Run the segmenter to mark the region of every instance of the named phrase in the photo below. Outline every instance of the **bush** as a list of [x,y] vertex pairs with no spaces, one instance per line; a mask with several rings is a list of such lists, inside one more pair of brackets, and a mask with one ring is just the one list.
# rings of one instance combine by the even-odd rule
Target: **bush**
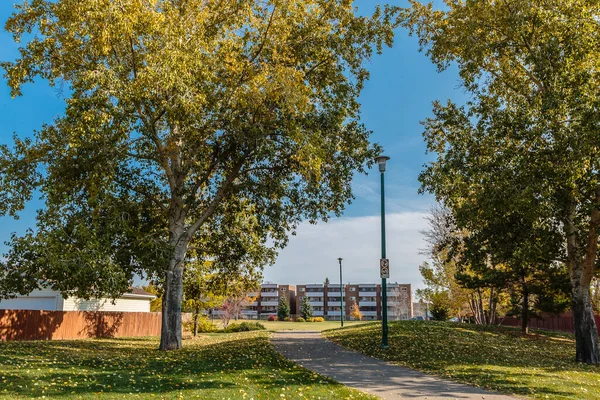
[[278,318],[274,315],[269,315],[268,317],[268,321],[276,321],[277,319]]
[[311,322],[324,322],[324,318],[322,317],[314,317]]
[[[213,322],[204,315],[200,315],[198,318],[198,333],[206,333],[215,332],[219,329]],[[194,317],[188,321],[183,323],[183,331],[194,333]]]
[[229,333],[234,332],[243,332],[261,330],[267,329],[259,322],[243,322],[241,323],[234,323],[227,326],[227,328],[223,329],[223,332]]
[[302,317],[298,317],[296,320],[296,322],[306,322],[306,319]]

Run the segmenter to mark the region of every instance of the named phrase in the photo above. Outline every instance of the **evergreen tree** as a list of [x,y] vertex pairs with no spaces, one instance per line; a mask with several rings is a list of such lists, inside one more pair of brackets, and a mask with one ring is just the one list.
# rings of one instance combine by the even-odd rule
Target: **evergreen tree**
[[326,277],[324,283],[326,286],[329,285],[330,282],[328,277]]
[[286,297],[285,296],[281,296],[279,300],[278,308],[277,312],[278,320],[283,321],[290,317],[290,306],[288,301]]
[[307,321],[313,317],[313,309],[309,302],[307,297],[305,295],[302,299],[301,308],[300,313],[301,311],[301,316]]

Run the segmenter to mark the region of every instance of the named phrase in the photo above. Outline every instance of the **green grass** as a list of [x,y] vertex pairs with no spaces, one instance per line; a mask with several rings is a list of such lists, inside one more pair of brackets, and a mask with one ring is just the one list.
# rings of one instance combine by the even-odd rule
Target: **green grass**
[[[267,328],[265,329],[273,331],[292,330],[321,331],[338,328],[340,327],[340,321],[309,322],[295,322],[273,321],[259,321]],[[358,321],[345,321],[343,326],[354,326],[364,324],[366,322]]]
[[373,399],[362,393],[345,387],[293,364],[276,353],[269,341],[269,334],[264,331],[228,334],[208,334],[196,339],[184,340],[184,350],[169,352],[157,351],[158,338],[101,339],[96,340],[16,342],[0,342],[0,398],[20,399],[33,398],[85,399],[90,398],[120,399],[125,398],[162,399],[190,398],[213,399],[345,399]]
[[325,336],[346,347],[391,362],[480,387],[529,398],[546,399],[600,399],[600,367],[574,363],[575,343],[572,334],[538,331],[524,338],[517,329],[505,327],[483,327],[474,325],[418,321],[392,322],[389,326],[389,350],[380,349],[381,335],[381,325],[377,323],[343,329],[324,332]]

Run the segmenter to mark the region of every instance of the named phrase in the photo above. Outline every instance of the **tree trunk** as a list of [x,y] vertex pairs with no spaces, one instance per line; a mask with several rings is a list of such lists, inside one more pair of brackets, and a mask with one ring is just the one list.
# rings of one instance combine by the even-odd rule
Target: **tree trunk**
[[[600,208],[592,210],[586,244],[582,247],[578,239],[578,230],[574,222],[576,208],[571,204],[565,223],[565,229],[567,237],[567,247],[568,263],[572,288],[572,309],[576,343],[576,361],[591,364],[600,364],[600,350],[598,346],[598,332],[593,313],[590,288],[593,276],[594,278],[599,239],[598,226],[600,222]],[[597,192],[596,201],[597,207],[600,207],[600,188]]]
[[576,361],[591,364],[600,364],[600,350],[598,346],[598,332],[594,317],[589,286],[579,284],[573,286],[572,299],[572,309],[574,321],[574,327],[576,339]]
[[194,321],[193,336],[196,337],[198,333],[198,327],[199,313],[200,311],[198,307],[196,307],[195,310],[194,317]]
[[526,281],[523,278],[522,285],[522,296],[523,300],[521,314],[521,328],[523,334],[528,334],[529,322],[529,295]]
[[162,317],[160,350],[174,350],[182,348],[182,311],[181,309],[183,297],[183,275],[184,261],[187,250],[187,242],[181,239],[176,241],[177,245],[175,246],[173,255],[169,263],[169,267],[165,274]]

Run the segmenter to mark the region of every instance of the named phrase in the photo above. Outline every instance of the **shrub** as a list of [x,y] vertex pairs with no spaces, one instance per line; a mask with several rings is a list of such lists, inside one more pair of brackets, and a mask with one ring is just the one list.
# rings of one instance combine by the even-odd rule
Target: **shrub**
[[296,320],[296,322],[306,322],[306,319],[302,317],[298,317]]
[[269,315],[268,317],[268,321],[276,321],[277,319],[278,318],[274,315]]
[[[209,319],[203,315],[198,315],[198,324],[197,329],[198,327],[197,333],[203,333],[216,332],[219,328]],[[183,330],[189,332],[194,333],[194,319],[192,318],[191,320],[183,323]]]
[[223,329],[223,332],[231,333],[232,332],[241,332],[261,330],[267,329],[259,322],[243,322],[241,323],[234,323],[227,326],[227,328]]
[[324,322],[324,318],[322,317],[314,317],[312,320],[312,322]]

